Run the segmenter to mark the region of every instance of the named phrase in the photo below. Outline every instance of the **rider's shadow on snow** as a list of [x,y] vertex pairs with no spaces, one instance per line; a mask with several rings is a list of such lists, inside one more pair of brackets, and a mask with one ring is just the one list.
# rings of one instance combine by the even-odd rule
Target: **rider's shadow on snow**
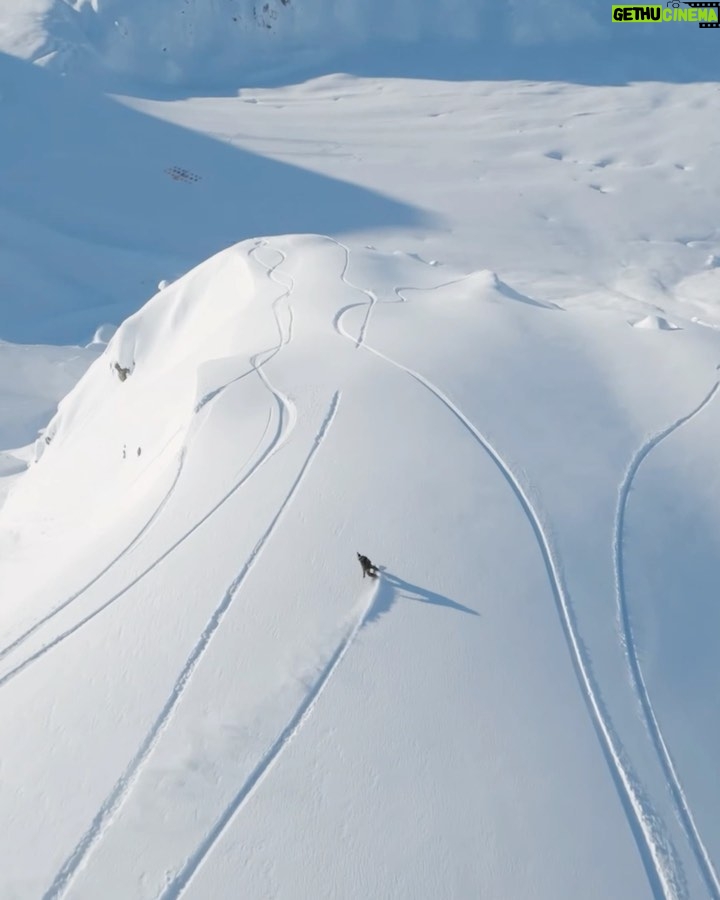
[[376,599],[365,620],[365,624],[376,621],[390,610],[395,603],[400,600],[408,600],[435,605],[476,616],[480,615],[477,611],[435,592],[404,580],[393,574],[386,571],[384,567],[380,566],[380,573]]

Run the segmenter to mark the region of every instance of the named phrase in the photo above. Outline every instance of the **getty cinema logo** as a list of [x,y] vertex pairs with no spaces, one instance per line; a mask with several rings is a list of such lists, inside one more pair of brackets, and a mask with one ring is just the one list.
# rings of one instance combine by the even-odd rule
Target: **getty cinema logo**
[[668,0],[665,6],[655,5],[633,5],[629,4],[612,6],[612,18],[614,22],[696,22],[702,28],[720,28],[720,0],[712,2],[685,2],[681,3],[676,0]]

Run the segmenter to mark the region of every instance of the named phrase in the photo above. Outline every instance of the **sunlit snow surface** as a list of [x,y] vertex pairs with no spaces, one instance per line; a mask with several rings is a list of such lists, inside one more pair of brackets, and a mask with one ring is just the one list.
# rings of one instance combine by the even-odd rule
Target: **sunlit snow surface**
[[[30,898],[477,898],[720,900],[718,665],[718,402],[720,261],[718,84],[645,81],[629,84],[330,76],[182,101],[100,96],[13,59],[1,58],[0,110],[14,125],[0,143],[4,180],[0,194],[0,339],[0,378],[0,824],[0,897]],[[356,551],[383,567],[378,581],[363,580]]]

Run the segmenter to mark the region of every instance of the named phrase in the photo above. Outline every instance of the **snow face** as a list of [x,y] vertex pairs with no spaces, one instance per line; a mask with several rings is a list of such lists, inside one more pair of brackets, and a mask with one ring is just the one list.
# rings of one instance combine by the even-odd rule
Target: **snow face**
[[[616,58],[605,54],[579,80],[489,80],[340,75],[173,101],[104,96],[14,59],[0,58],[1,112],[12,124],[1,143],[0,231],[0,717],[4,730],[0,800],[0,896],[14,898],[345,898],[530,897],[548,900],[720,899],[717,665],[718,429],[718,86],[683,68],[624,86]],[[215,46],[224,66],[224,5],[184,4],[197,33],[171,29],[167,72],[148,48],[181,5],[124,3],[133,45],[122,57],[105,27],[121,4],[24,5],[37,37],[13,52],[66,71],[97,65],[97,47],[118,70],[164,78],[207,73],[197,48]],[[489,7],[447,3],[418,8],[409,30],[410,7],[289,2],[266,27],[256,20],[241,25],[252,48],[308,46],[332,24],[341,40],[364,40],[381,20],[410,43],[431,29],[476,31]],[[528,4],[514,42],[568,37],[595,15],[544,18]],[[50,50],[52,16],[77,32]],[[378,580],[362,579],[358,551],[381,567]]]
[[0,341],[0,437],[0,506],[2,506],[9,490],[18,475],[24,472],[36,453],[40,454],[45,447],[45,429],[59,402],[72,388],[98,354],[96,347],[23,346]]
[[649,330],[676,330],[680,327],[667,320],[666,318],[659,316],[649,315],[638,321],[633,323],[634,327]]
[[[373,896],[398,883],[398,896],[468,895],[481,883],[494,895],[700,897],[715,876],[712,861],[720,836],[703,810],[713,792],[684,780],[685,740],[666,751],[673,705],[635,645],[634,618],[654,608],[626,554],[649,551],[634,527],[645,496],[630,490],[656,450],[713,403],[718,347],[714,331],[696,326],[644,335],[617,317],[591,316],[532,301],[487,269],[468,274],[405,254],[354,250],[327,236],[255,239],[223,252],[163,291],[121,327],[49,424],[46,453],[13,487],[3,510],[3,581],[18,600],[6,610],[0,705],[23,739],[7,752],[14,785],[2,802],[12,849],[4,876],[9,890],[30,895],[93,897],[113,870],[111,897],[233,896],[239,877],[248,896]],[[363,582],[355,557],[358,548],[384,567],[379,581]],[[23,849],[53,834],[30,878]],[[43,739],[51,743],[53,766],[20,750]],[[699,708],[697,724],[685,709],[683,729],[708,728]],[[77,689],[87,670],[94,672],[78,706]],[[42,554],[44,571],[31,573],[27,563]]]

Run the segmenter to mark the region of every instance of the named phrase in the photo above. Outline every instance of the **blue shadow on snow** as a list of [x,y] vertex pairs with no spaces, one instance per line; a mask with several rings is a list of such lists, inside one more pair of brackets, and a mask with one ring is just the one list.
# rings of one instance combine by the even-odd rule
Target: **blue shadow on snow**
[[7,126],[0,141],[0,249],[0,339],[25,343],[69,343],[89,341],[96,327],[105,322],[119,323],[155,294],[159,279],[173,279],[222,249],[248,238],[284,234],[346,234],[361,230],[428,225],[432,218],[418,209],[358,185],[277,160],[138,111],[119,101],[0,52],[1,109]]
[[480,615],[477,611],[435,592],[406,581],[391,573],[388,573],[381,568],[375,601],[365,620],[365,624],[377,621],[382,615],[386,614],[400,598],[442,607],[476,616]]

